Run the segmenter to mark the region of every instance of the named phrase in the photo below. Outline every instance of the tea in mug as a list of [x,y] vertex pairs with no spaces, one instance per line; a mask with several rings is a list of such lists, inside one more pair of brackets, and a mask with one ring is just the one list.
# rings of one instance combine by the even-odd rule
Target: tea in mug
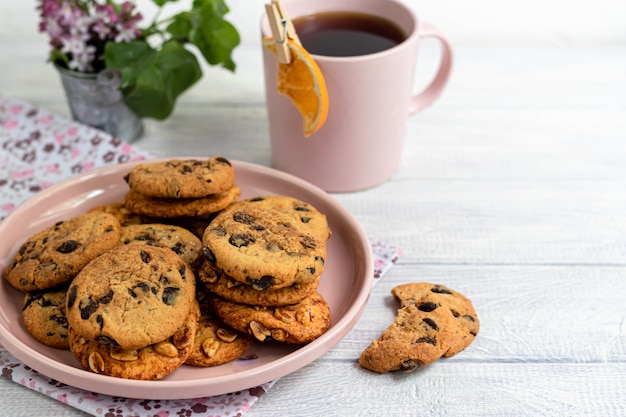
[[326,56],[343,57],[365,55],[380,52],[398,45],[405,40],[406,36],[398,26],[386,19],[380,17],[362,13],[334,11],[299,17],[292,21],[302,44],[309,53]]

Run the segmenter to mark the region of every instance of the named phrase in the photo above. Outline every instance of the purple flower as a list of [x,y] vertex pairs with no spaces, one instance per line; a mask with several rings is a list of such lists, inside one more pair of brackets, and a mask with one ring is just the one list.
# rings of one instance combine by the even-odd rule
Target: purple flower
[[141,14],[135,11],[135,5],[127,1],[116,7],[111,0],[104,0],[100,3],[96,0],[38,0],[37,8],[40,14],[39,31],[48,35],[51,48],[55,54],[51,55],[55,60],[59,58],[59,53],[64,55],[65,59],[60,64],[66,63],[69,68],[83,72],[97,72],[104,68],[104,50],[106,43],[111,42],[119,43],[130,42],[142,33],[137,24],[142,20]]

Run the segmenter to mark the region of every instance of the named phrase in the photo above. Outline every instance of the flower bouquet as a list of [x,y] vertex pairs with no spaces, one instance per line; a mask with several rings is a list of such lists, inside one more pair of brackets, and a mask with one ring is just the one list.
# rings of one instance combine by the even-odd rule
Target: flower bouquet
[[154,19],[144,27],[139,27],[144,18],[136,9],[136,5],[128,0],[121,3],[110,0],[38,0],[38,10],[41,17],[39,31],[48,34],[51,50],[49,59],[59,68],[85,74],[100,73],[106,70],[119,72],[119,89],[127,106],[139,117],[149,117],[162,120],[170,115],[179,96],[201,78],[202,71],[193,48],[211,65],[219,65],[231,71],[236,68],[231,56],[240,39],[236,28],[223,17],[230,11],[223,0],[193,0],[190,9],[162,19],[162,12],[167,3],[174,3],[179,0],[152,0],[157,10]]

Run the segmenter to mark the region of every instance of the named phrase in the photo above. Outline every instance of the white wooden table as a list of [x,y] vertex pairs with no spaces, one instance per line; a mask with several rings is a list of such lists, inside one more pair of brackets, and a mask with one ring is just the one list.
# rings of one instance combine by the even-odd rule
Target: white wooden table
[[[403,166],[391,181],[368,191],[335,195],[361,222],[368,235],[401,247],[404,252],[399,262],[374,290],[361,320],[342,341],[317,361],[279,380],[245,416],[544,416],[626,416],[626,47],[458,47],[453,79],[440,101],[409,121]],[[159,156],[222,154],[231,158],[269,165],[269,149],[259,49],[249,46],[237,50],[238,71],[235,75],[210,69],[201,83],[184,97],[172,118],[165,122],[148,121],[146,134],[136,145]],[[395,307],[390,295],[392,286],[410,281],[438,281],[472,298],[482,324],[477,340],[463,352],[408,374],[374,374],[359,367],[356,361],[361,351],[393,321]],[[0,93],[19,97],[65,116],[68,112],[56,73],[43,62],[45,44],[0,43]],[[54,417],[83,414],[0,377],[0,415]],[[427,48],[421,53],[422,75],[434,65],[437,51]]]

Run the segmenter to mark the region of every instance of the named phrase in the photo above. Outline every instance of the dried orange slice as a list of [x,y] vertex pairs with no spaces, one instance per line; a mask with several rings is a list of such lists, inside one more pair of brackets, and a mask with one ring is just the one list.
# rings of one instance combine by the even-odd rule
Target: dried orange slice
[[[278,92],[290,98],[303,117],[304,137],[309,136],[322,127],[326,119],[328,111],[328,94],[323,76],[317,64],[311,55],[300,45],[291,39],[287,39],[287,44],[291,54],[291,63],[278,63],[277,88]],[[262,41],[264,46],[276,53],[276,46],[273,38],[267,38]]]

